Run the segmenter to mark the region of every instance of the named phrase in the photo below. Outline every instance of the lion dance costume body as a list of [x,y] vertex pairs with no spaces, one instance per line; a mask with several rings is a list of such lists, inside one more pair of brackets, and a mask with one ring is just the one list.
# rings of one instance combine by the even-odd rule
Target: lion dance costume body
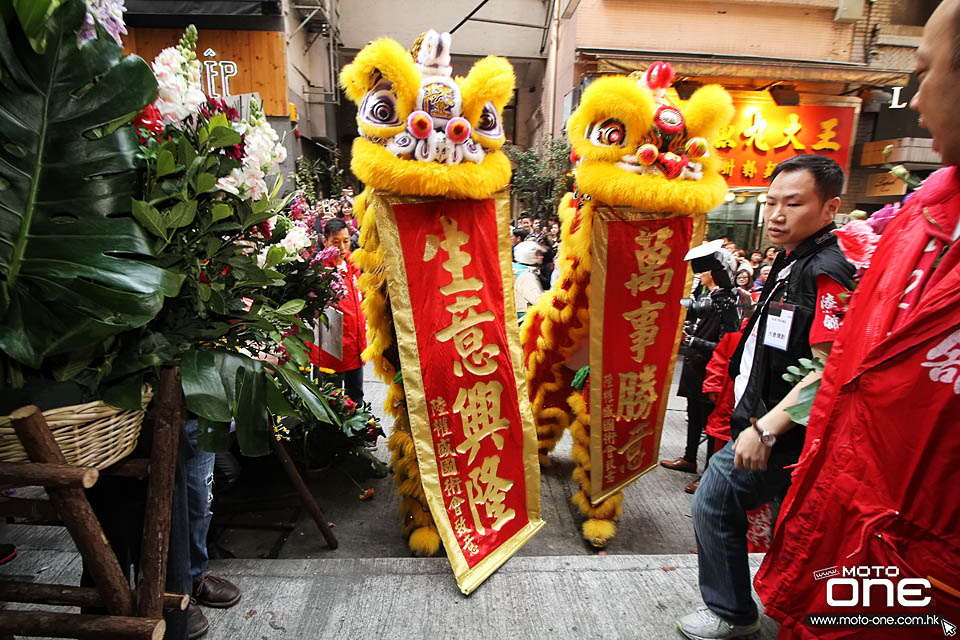
[[[672,83],[673,71],[666,63],[655,63],[641,77],[609,76],[598,78],[584,92],[580,105],[570,117],[568,131],[577,167],[575,192],[566,194],[560,202],[561,236],[557,283],[527,312],[521,334],[524,362],[537,432],[540,461],[543,466],[551,464],[548,455],[569,426],[574,443],[570,455],[577,465],[572,476],[581,488],[572,498],[587,519],[582,528],[583,535],[593,546],[603,548],[616,532],[614,521],[622,514],[623,493],[619,490],[594,506],[590,498],[590,419],[588,403],[580,392],[573,392],[574,371],[589,361],[585,357],[589,335],[592,225],[597,205],[620,206],[684,216],[700,215],[722,202],[728,187],[718,171],[719,159],[709,156],[710,140],[734,115],[730,97],[719,85],[701,87],[681,109],[666,98],[666,88]],[[625,336],[604,336],[605,340],[626,340]]]
[[403,389],[398,374],[400,364],[392,314],[405,311],[392,309],[387,290],[384,259],[374,210],[369,201],[372,190],[410,196],[436,196],[455,199],[486,199],[509,183],[512,166],[500,148],[505,140],[501,119],[502,109],[512,96],[515,79],[512,67],[505,59],[491,56],[478,61],[465,78],[451,78],[449,35],[430,31],[423,35],[410,53],[393,40],[383,38],[368,44],[342,72],[339,79],[347,97],[357,104],[359,137],[353,143],[351,169],[366,187],[354,202],[355,213],[361,223],[360,249],[351,254],[356,265],[364,271],[358,282],[365,296],[362,306],[368,322],[368,346],[361,357],[374,362],[376,372],[389,386],[385,409],[395,419],[394,430],[388,442],[397,490],[402,499],[400,508],[404,533],[414,554],[431,555],[439,551],[441,539],[424,495]]

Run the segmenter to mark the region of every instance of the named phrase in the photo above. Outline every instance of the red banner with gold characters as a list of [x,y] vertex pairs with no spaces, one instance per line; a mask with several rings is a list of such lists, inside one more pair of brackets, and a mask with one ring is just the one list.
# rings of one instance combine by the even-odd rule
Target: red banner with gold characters
[[589,402],[590,416],[591,502],[597,504],[656,466],[662,428],[685,310],[679,302],[688,292],[693,279],[684,257],[691,246],[700,243],[705,231],[705,213],[693,217],[647,212],[598,204],[595,210],[592,245]]
[[779,162],[798,154],[811,153],[829,156],[849,171],[856,121],[859,111],[856,107],[813,105],[779,106],[770,101],[739,101],[734,102],[736,110],[731,122],[721,128],[713,144],[712,152],[722,159],[720,171],[730,187],[769,187],[770,176]]
[[424,491],[461,590],[469,594],[543,526],[540,514],[540,481],[535,429],[525,387],[513,287],[508,194],[501,192],[486,200],[434,199],[374,194],[377,225],[386,262],[388,286],[399,349],[404,390]]

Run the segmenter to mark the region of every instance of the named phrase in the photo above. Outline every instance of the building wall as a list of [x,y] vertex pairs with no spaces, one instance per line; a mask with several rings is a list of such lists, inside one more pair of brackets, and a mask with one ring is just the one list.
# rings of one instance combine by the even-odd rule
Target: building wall
[[699,52],[838,61],[850,61],[854,39],[854,25],[835,23],[836,2],[798,4],[777,2],[716,2],[703,0],[681,3],[668,0],[581,0],[577,13],[578,19],[577,46],[634,50]]
[[[476,0],[450,0],[446,2],[424,2],[420,0],[350,0],[341,4],[340,25],[344,46],[349,49],[360,49],[370,41],[382,36],[388,36],[407,46],[411,46],[421,32],[431,28],[441,32],[451,30],[479,4]],[[531,28],[471,21],[462,25],[453,35],[453,52],[459,54],[540,57],[542,31]],[[544,25],[548,0],[491,0],[472,17],[537,25]]]

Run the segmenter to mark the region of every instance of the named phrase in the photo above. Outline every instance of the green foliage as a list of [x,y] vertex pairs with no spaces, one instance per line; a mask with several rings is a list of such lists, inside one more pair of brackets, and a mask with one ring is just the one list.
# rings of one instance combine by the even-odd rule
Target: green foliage
[[301,156],[295,160],[295,185],[297,190],[301,191],[310,205],[315,205],[320,200],[325,198],[338,197],[343,187],[342,172],[339,168],[339,154],[337,154],[332,162],[321,158],[311,160]]
[[[785,410],[793,421],[803,425],[807,425],[814,400],[820,385],[820,378],[814,381],[800,389],[797,404],[789,407]],[[818,358],[814,357],[814,359],[800,358],[797,366],[792,365],[787,368],[787,372],[782,376],[785,381],[798,384],[810,373],[814,371],[823,371],[824,363]]]
[[534,148],[524,150],[512,145],[506,145],[503,149],[514,165],[511,183],[512,191],[519,196],[524,213],[530,213],[533,217],[544,219],[555,213],[560,200],[567,189],[567,173],[570,167],[569,157],[571,147],[565,138],[543,138],[543,153]]
[[[47,10],[54,2],[14,2],[19,20],[14,18],[6,4],[0,42],[4,89],[0,94],[0,272],[0,348],[10,359],[37,369],[47,357],[90,348],[110,336],[145,324],[159,312],[166,296],[177,295],[182,278],[144,260],[153,254],[148,237],[130,215],[130,198],[136,189],[136,137],[130,127],[116,127],[157,97],[157,84],[149,67],[136,56],[121,57],[121,48],[110,38],[98,38],[78,47],[76,33],[87,11],[82,0],[65,1],[46,21]],[[28,24],[29,33],[20,28],[21,20]],[[17,367],[7,360],[5,369]]]

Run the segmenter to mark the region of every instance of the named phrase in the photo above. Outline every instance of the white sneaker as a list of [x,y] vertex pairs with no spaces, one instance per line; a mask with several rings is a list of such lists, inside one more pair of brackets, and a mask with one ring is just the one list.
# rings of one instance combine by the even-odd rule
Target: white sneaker
[[676,622],[678,628],[683,635],[693,640],[718,640],[748,636],[757,632],[760,628],[759,618],[749,625],[733,625],[724,620],[707,607],[699,607],[696,612],[687,615]]

